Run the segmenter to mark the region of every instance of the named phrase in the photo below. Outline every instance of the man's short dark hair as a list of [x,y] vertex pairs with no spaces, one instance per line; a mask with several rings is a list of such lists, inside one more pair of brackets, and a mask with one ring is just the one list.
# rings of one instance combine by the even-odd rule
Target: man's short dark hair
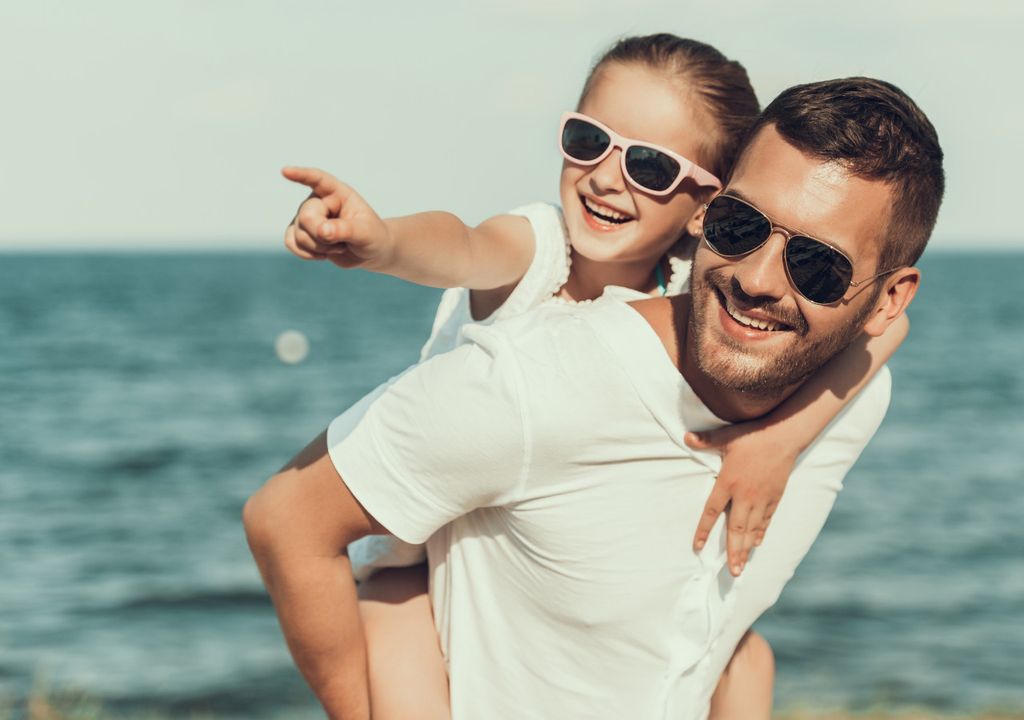
[[772,124],[787,142],[808,155],[840,164],[856,177],[889,183],[893,194],[891,217],[879,258],[878,270],[913,265],[919,259],[934,227],[944,190],[943,153],[934,127],[917,105],[896,86],[876,79],[853,77],[794,86],[781,94],[765,108],[751,129],[747,143],[765,126]]

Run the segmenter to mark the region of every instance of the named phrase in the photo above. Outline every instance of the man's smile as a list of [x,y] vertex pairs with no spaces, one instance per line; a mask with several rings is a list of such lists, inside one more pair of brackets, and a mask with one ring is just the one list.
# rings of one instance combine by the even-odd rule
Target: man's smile
[[726,334],[741,342],[760,341],[781,337],[785,333],[790,333],[794,331],[794,327],[761,311],[753,309],[743,309],[730,297],[717,287],[710,288],[717,301],[719,322]]

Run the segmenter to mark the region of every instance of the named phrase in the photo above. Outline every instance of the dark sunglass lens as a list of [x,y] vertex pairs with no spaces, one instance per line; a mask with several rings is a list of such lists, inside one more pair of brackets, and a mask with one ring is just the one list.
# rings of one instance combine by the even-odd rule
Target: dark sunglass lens
[[789,241],[786,248],[786,261],[790,276],[797,290],[805,297],[813,302],[824,304],[833,303],[844,296],[852,278],[852,265],[845,256],[821,242],[813,239],[801,236],[793,236]]
[[574,118],[567,121],[563,129],[561,141],[564,152],[571,157],[583,162],[589,162],[601,156],[610,145],[610,138],[607,133],[591,123]]
[[664,153],[651,148],[640,146],[633,146],[628,149],[625,159],[626,169],[633,181],[645,189],[656,191],[663,191],[670,187],[679,175],[680,169],[679,163]]
[[739,256],[752,251],[765,242],[771,233],[771,223],[765,216],[747,204],[727,196],[717,196],[709,205],[706,211],[703,225],[705,238],[712,249],[717,253],[724,256]]

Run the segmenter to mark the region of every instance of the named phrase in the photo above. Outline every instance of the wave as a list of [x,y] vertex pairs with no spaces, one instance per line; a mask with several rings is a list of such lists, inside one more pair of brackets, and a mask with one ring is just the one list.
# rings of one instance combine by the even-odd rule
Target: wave
[[248,588],[211,589],[182,593],[153,593],[130,599],[120,603],[99,608],[93,608],[90,612],[104,613],[111,612],[119,613],[130,612],[212,610],[236,611],[255,608],[264,609],[272,606],[269,596],[262,589]]

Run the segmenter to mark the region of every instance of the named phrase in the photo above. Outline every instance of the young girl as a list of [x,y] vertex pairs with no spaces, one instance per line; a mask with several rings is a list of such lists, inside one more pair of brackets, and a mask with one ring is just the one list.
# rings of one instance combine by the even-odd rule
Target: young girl
[[[598,61],[586,81],[576,112],[564,114],[559,139],[564,160],[560,182],[561,209],[542,204],[530,205],[470,228],[450,214],[436,212],[383,220],[352,189],[320,171],[287,167],[284,176],[314,189],[286,233],[286,246],[300,257],[387,273],[416,283],[447,288],[420,360],[455,348],[465,323],[490,323],[548,302],[589,302],[610,290],[626,300],[688,291],[690,257],[701,236],[705,203],[724,185],[744,134],[759,110],[744,68],[705,44],[662,34],[621,40]],[[727,549],[731,573],[739,575],[753,547],[759,544],[797,457],[893,352],[907,332],[905,324],[866,344],[872,359],[867,372],[854,360],[841,354],[769,417],[687,441],[696,447],[718,447],[724,451],[723,470],[709,499],[693,545],[699,550],[718,516],[732,498]],[[426,575],[422,568],[380,572],[364,582],[361,590],[370,667],[371,701],[375,718],[447,717],[447,683],[426,597]],[[772,674],[770,652],[760,637],[748,634],[738,648],[712,702],[712,717],[770,718]],[[410,566],[422,560],[422,551],[392,539],[370,538],[349,548],[357,578],[366,579],[379,568]],[[327,438],[346,432],[362,414],[356,409],[333,422]],[[381,388],[359,404],[372,402]]]

